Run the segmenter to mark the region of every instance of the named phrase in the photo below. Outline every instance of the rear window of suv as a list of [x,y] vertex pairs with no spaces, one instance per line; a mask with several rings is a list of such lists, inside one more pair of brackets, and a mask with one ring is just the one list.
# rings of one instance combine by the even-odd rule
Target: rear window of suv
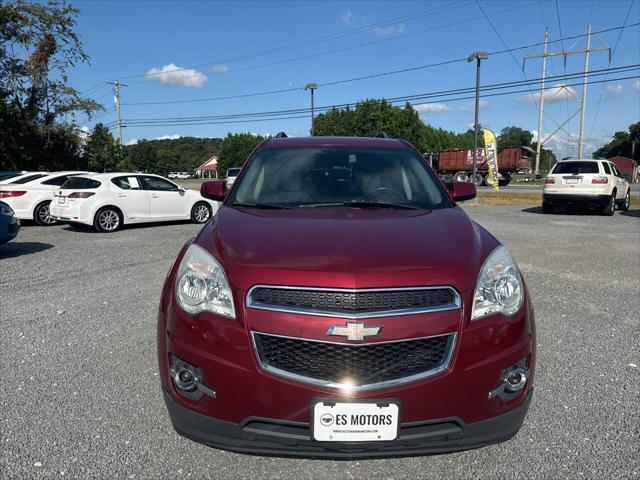
[[599,174],[599,168],[597,162],[592,162],[574,161],[572,162],[563,162],[556,164],[552,174]]
[[48,174],[44,173],[42,174],[38,174],[28,175],[18,179],[11,182],[9,183],[14,184],[25,184],[43,177],[48,176],[46,175]]
[[79,177],[69,178],[62,186],[61,189],[94,189],[98,188],[101,184],[101,182],[92,179]]

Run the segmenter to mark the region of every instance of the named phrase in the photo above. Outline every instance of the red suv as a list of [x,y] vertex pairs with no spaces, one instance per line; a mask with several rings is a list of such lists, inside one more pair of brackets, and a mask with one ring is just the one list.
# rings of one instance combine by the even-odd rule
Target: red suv
[[455,202],[475,197],[474,185],[455,182],[445,188],[415,148],[405,141],[385,138],[268,138],[252,152],[230,192],[222,180],[203,183],[202,196],[223,202],[216,216],[182,248],[165,281],[158,316],[158,357],[164,398],[174,427],[181,435],[208,445],[240,452],[309,457],[358,457],[436,453],[474,448],[507,440],[520,429],[532,398],[536,340],[533,306],[516,263],[495,237],[470,219]]

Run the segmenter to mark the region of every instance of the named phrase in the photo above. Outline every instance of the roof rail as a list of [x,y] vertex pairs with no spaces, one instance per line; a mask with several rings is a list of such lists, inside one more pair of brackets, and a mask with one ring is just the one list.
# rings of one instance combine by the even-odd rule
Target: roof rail
[[284,132],[282,131],[278,133],[273,137],[276,138],[288,138],[287,134]]
[[384,132],[381,132],[381,133],[375,136],[374,138],[393,138]]

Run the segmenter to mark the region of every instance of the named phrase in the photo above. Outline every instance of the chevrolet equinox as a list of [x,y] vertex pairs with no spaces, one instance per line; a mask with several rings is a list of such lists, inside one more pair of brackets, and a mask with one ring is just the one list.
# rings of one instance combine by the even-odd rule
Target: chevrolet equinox
[[174,429],[183,436],[208,445],[234,451],[271,455],[346,458],[430,454],[475,448],[507,440],[520,430],[532,397],[536,345],[533,307],[520,271],[505,247],[455,203],[476,196],[473,184],[454,182],[445,187],[413,146],[398,139],[333,137],[281,138],[264,140],[250,155],[229,192],[224,181],[205,182],[200,189],[205,198],[222,202],[217,214],[183,247],[166,277],[158,315],[158,357],[164,398]]

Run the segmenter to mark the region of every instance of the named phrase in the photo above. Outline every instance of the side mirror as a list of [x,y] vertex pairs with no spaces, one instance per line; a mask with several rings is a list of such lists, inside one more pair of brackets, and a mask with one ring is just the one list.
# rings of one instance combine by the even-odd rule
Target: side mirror
[[226,189],[226,182],[223,180],[215,180],[202,183],[200,191],[202,197],[212,200],[219,201],[224,201],[228,192]]
[[476,187],[473,183],[469,182],[459,182],[455,181],[451,183],[449,188],[451,197],[454,201],[459,202],[472,199],[476,197]]

